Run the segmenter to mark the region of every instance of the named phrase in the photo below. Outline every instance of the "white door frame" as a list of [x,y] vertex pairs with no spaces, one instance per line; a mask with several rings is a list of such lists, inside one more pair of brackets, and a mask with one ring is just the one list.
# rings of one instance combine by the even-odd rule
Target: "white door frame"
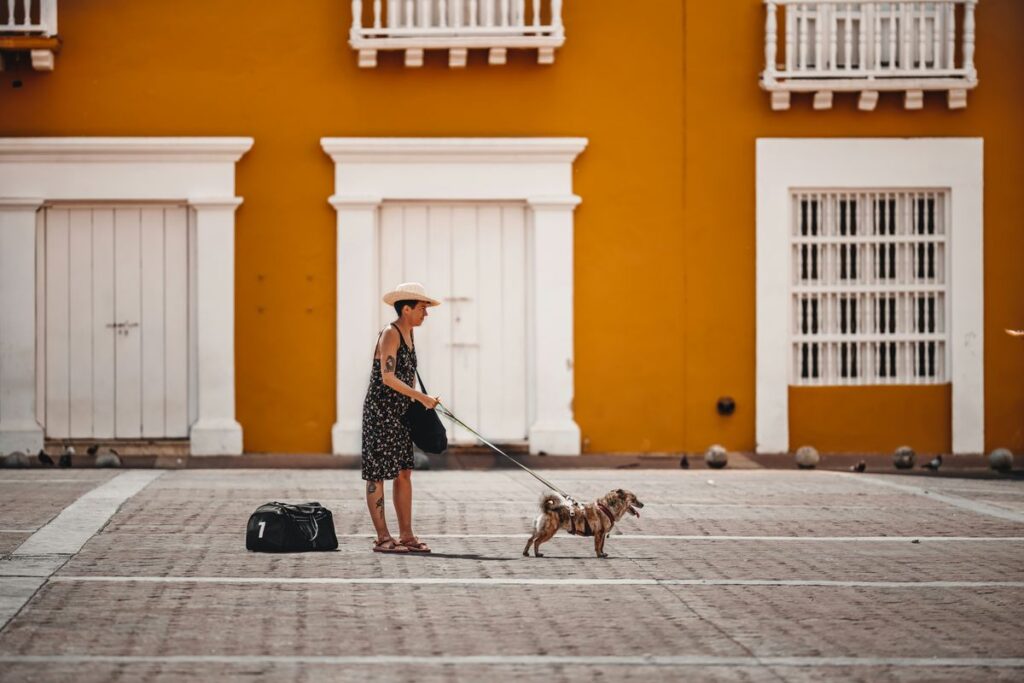
[[574,210],[581,199],[572,193],[572,164],[589,142],[584,138],[323,138],[320,143],[335,165],[335,191],[329,201],[337,212],[337,419],[331,434],[335,454],[360,454],[362,405],[369,377],[366,348],[374,337],[380,297],[377,275],[379,210],[383,201],[519,201],[527,205],[528,225],[527,377],[522,379],[527,385],[530,453],[580,454],[580,430],[573,417],[574,376],[573,319],[573,288]]
[[128,202],[149,201],[188,203],[195,242],[190,257],[190,313],[195,329],[197,354],[189,362],[195,380],[195,403],[189,410],[197,416],[190,429],[190,449],[193,454],[241,454],[243,430],[235,418],[234,316],[234,213],[242,200],[234,194],[235,163],[252,147],[253,138],[81,138],[0,138],[0,454],[16,450],[35,451],[43,446],[44,430],[36,418],[36,290],[36,257],[36,213],[44,204],[58,202]]
[[951,204],[949,294],[951,301],[950,337],[952,400],[952,451],[957,454],[982,453],[984,447],[983,144],[982,138],[763,138],[756,140],[756,450],[761,453],[789,451],[788,407],[791,275],[791,190],[795,188],[949,188]]

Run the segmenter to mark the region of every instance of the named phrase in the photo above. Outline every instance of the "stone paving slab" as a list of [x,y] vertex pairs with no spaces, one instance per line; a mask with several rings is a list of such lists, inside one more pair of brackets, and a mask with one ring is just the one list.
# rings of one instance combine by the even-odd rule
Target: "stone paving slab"
[[[563,486],[578,491],[584,501],[621,486],[637,492],[646,505],[639,520],[628,518],[619,528],[637,534],[838,536],[843,535],[961,535],[968,528],[971,535],[1011,536],[1024,533],[1021,523],[983,516],[932,500],[824,473],[736,472],[710,486],[701,472],[660,472],[656,481],[640,481],[637,472],[591,472],[585,479],[575,470]],[[133,514],[119,516],[111,524],[164,524],[169,528],[189,518],[193,534],[230,525],[237,529],[257,506],[268,500],[318,500],[334,510],[337,533],[360,533],[368,528],[361,481],[352,472],[338,471],[263,472],[222,470],[220,476],[202,478],[203,471],[177,471],[148,488],[145,499],[134,499],[125,505]],[[536,512],[541,489],[525,474],[470,472],[421,473],[414,474],[416,527],[423,533],[526,533]],[[205,499],[201,507],[181,492],[184,488]]]
[[[437,683],[455,681],[514,680],[518,681],[543,680],[549,683],[571,683],[609,680],[624,681],[678,681],[682,675],[688,680],[728,683],[777,683],[781,678],[764,667],[696,667],[676,668],[648,666],[618,667],[611,672],[605,667],[589,666],[494,666],[338,665],[268,665],[255,663],[229,667],[199,664],[47,664],[43,670],[36,664],[9,664],[0,675],[1,681],[18,681],[41,680],[40,672],[45,670],[45,680],[51,683],[108,683],[112,681],[152,681],[156,683],[176,683],[184,681],[215,680],[231,683],[239,681],[270,680],[280,683],[335,683],[408,680],[424,683]],[[954,678],[942,679],[921,678],[917,680],[963,680]],[[1001,681],[1014,679],[993,677],[985,680]]]
[[0,559],[7,557],[15,549],[31,535],[31,530],[18,533],[8,532],[0,532]]
[[[886,683],[894,681],[949,682],[962,683],[965,679],[965,669],[920,666],[908,669],[882,666],[861,666],[851,669],[767,666],[673,666],[635,665],[610,667],[595,665],[454,665],[418,666],[413,664],[363,665],[309,664],[271,664],[253,663],[230,666],[174,662],[125,664],[86,663],[47,664],[45,680],[54,683],[101,683],[144,680],[159,683],[206,680],[233,681],[271,680],[280,683],[388,681],[411,680],[433,683],[461,680],[471,681],[494,680],[542,680],[553,683],[577,683],[612,680],[626,682],[671,681],[687,680],[714,683],[754,683],[786,681],[801,683],[842,680]],[[979,667],[968,670],[971,679],[999,683],[1019,680],[1019,669]],[[36,680],[40,672],[39,664],[8,664],[0,679],[5,681]]]
[[107,481],[117,474],[117,470],[83,470],[32,469],[0,471],[0,529],[39,529],[80,496]]
[[[521,554],[526,538],[481,538],[423,537],[435,550],[431,556],[387,556],[370,552],[371,538],[340,538],[338,552],[273,555],[246,552],[243,535],[237,532],[165,537],[154,531],[137,532],[110,531],[95,539],[60,570],[59,576],[312,577],[386,577],[583,578],[772,579],[830,579],[852,581],[942,581],[954,576],[963,581],[1024,581],[1024,543],[925,541],[915,544],[908,540],[899,543],[790,541],[785,543],[744,540],[652,540],[639,537],[613,537],[605,544],[609,559],[594,558],[592,539],[559,535],[543,547],[544,558],[524,558]],[[126,546],[133,548],[129,555],[121,550]]]
[[610,586],[437,586],[134,584],[66,583],[49,583],[0,635],[0,651],[8,655],[137,655],[160,656],[211,654],[268,656],[371,655],[645,655],[892,657],[1003,657],[1021,654],[1019,630],[1024,589],[921,589]]
[[[543,679],[547,681],[617,680],[806,681],[1019,680],[1024,673],[1024,585],[1024,523],[971,510],[971,501],[1014,511],[1024,496],[1019,482],[890,476],[902,486],[933,487],[954,504],[871,482],[870,478],[819,472],[772,471],[568,470],[553,472],[559,485],[587,500],[619,486],[635,491],[646,504],[641,519],[621,523],[628,535],[609,538],[607,560],[592,558],[592,540],[559,535],[544,548],[550,557],[523,559],[520,554],[542,487],[522,472],[416,472],[416,527],[437,551],[432,557],[384,556],[370,552],[362,482],[355,471],[177,470],[163,476],[126,501],[112,518],[46,582],[0,634],[0,681],[51,680],[400,680],[425,681]],[[334,510],[341,543],[337,553],[257,555],[244,551],[244,523],[256,505],[272,500],[319,500]],[[745,579],[863,582],[855,585],[735,585]],[[665,579],[720,579],[724,585],[655,585],[626,582]],[[377,580],[385,583],[281,583],[279,578]],[[562,663],[561,657],[611,657],[604,664]],[[316,657],[366,656],[372,659],[331,665]],[[251,583],[192,581],[204,577],[243,577]],[[443,663],[451,657],[490,657],[491,662]],[[405,656],[430,658],[421,668],[395,661]],[[536,579],[569,580],[567,585],[526,584]],[[0,498],[0,518],[12,510],[13,501]],[[645,654],[666,659],[659,665],[635,660]],[[494,578],[500,585],[465,582]],[[643,538],[648,535],[715,538]],[[33,582],[19,575],[0,580]]]

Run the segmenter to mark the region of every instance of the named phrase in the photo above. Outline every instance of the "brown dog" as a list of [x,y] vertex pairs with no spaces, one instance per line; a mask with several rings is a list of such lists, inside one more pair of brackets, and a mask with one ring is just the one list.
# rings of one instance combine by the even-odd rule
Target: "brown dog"
[[532,544],[535,557],[544,557],[539,551],[539,546],[553,537],[560,528],[574,535],[594,536],[596,556],[600,558],[608,557],[603,551],[605,539],[615,523],[627,512],[639,518],[637,508],[645,507],[633,493],[618,488],[592,503],[574,506],[561,496],[554,493],[547,494],[541,498],[541,513],[534,521],[533,532],[523,552],[523,556],[528,556]]

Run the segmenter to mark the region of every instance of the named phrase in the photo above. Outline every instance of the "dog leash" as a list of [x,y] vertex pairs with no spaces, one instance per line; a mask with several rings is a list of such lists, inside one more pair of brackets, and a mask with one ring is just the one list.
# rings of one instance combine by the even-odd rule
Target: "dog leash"
[[570,510],[580,505],[574,498],[564,491],[546,480],[531,469],[520,463],[485,438],[475,430],[467,425],[453,414],[448,408],[438,401],[437,406],[441,414],[451,419],[473,434],[483,443],[528,473],[551,489],[557,492],[570,502]]

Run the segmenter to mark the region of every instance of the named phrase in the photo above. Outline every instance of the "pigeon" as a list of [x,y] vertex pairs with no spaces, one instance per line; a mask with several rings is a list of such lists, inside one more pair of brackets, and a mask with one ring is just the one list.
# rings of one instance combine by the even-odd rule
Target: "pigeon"
[[94,444],[89,446],[86,451],[88,455],[94,457],[97,455],[99,448],[99,444]]
[[683,454],[679,463],[680,468],[685,469],[689,469],[690,465],[686,454]]
[[850,466],[849,470],[853,472],[863,473],[866,469],[866,461],[862,459],[854,465]]
[[933,471],[937,471],[941,467],[942,463],[942,455],[938,455],[927,463],[921,466],[923,469],[927,469]]
[[75,455],[75,448],[70,446],[65,449],[64,453],[59,456],[58,465],[63,468],[68,468],[72,466],[72,456]]
[[43,466],[48,467],[52,467],[55,463],[53,459],[48,455],[41,448],[37,455],[37,459]]

